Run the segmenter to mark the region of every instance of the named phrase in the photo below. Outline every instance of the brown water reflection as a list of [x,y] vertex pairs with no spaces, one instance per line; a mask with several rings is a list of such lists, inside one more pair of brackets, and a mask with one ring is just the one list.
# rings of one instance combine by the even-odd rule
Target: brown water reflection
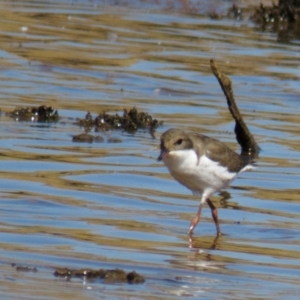
[[[275,35],[258,32],[250,21],[212,20],[204,16],[181,13],[177,10],[160,10],[73,2],[51,3],[44,2],[16,3],[0,3],[2,12],[0,37],[2,64],[0,75],[2,112],[12,111],[16,106],[50,105],[59,110],[60,121],[50,124],[17,122],[2,113],[1,118],[0,210],[1,218],[1,296],[6,299],[95,299],[100,297],[110,299],[175,299],[182,297],[209,299],[278,299],[298,299],[300,244],[299,157],[299,94],[298,41],[277,45]],[[156,161],[158,154],[158,139],[154,139],[148,131],[139,131],[133,135],[118,131],[95,133],[104,137],[104,143],[72,143],[72,137],[84,131],[74,123],[89,111],[94,115],[104,111],[115,113],[135,106],[166,123],[155,132],[157,137],[170,126],[181,126],[191,130],[197,130],[223,141],[239,152],[233,132],[233,122],[227,108],[223,94],[209,67],[209,58],[214,58],[222,70],[232,79],[236,99],[247,123],[262,149],[255,171],[243,174],[227,192],[225,199],[217,195],[212,199],[218,208],[224,234],[217,241],[209,210],[205,211],[191,242],[186,235],[187,227],[199,201],[170,177],[164,166]],[[56,267],[103,269],[121,268],[128,272],[135,270],[147,279],[143,285],[108,285],[77,279],[67,282],[52,275]],[[38,268],[38,272],[17,272],[10,263]],[[122,143],[107,143],[108,138],[118,138]]]

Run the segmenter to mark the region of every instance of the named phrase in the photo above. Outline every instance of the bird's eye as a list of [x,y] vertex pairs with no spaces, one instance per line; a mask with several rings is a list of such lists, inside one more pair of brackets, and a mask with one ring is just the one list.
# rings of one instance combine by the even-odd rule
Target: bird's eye
[[176,141],[175,144],[177,146],[181,145],[183,141],[183,139],[180,139]]

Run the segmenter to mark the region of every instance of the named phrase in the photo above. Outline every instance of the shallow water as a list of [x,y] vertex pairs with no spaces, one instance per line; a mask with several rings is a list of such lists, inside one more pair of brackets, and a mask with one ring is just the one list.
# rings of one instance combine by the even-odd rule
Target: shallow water
[[[112,3],[63,1],[59,3],[38,1],[29,2],[1,1],[1,50],[0,95],[2,112],[12,111],[17,106],[50,105],[59,110],[60,121],[50,124],[16,121],[1,113],[0,212],[1,216],[0,231],[1,297],[7,299],[99,299],[176,299],[181,297],[202,299],[298,299],[300,270],[299,109],[299,41],[282,44],[276,42],[276,34],[260,32],[249,20],[213,20],[175,7],[169,8],[149,2],[138,6],[116,5]],[[232,80],[236,99],[245,119],[262,150],[255,170],[241,175],[230,187],[226,198],[216,194],[213,201],[218,208],[223,236],[215,241],[215,229],[209,209],[205,209],[191,242],[186,235],[190,219],[196,212],[199,200],[171,178],[164,166],[156,161],[160,134],[168,128],[175,126],[204,133],[221,140],[239,152],[233,132],[234,125],[221,90],[209,67],[211,57]],[[103,132],[104,143],[72,143],[72,136],[84,131],[74,123],[78,117],[83,118],[88,110],[95,116],[101,112],[119,113],[134,106],[164,121],[164,126],[157,128],[155,140],[146,129],[133,135],[118,131]],[[74,279],[69,282],[53,276],[55,267],[106,269],[121,268],[127,272],[135,270],[146,278],[143,285],[111,284]],[[17,272],[10,263],[38,268],[38,272]],[[121,143],[107,143],[110,137],[121,139]],[[204,11],[212,8],[205,1]],[[227,7],[222,2],[221,10]]]

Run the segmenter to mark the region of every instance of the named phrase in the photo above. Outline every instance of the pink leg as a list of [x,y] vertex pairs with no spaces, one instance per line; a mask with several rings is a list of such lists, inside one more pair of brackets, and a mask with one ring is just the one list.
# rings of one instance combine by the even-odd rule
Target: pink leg
[[216,208],[213,204],[209,198],[208,197],[207,202],[211,210],[212,215],[216,228],[217,232],[217,236],[219,236],[221,234],[218,218],[218,213]]
[[190,224],[189,230],[188,231],[188,235],[191,235],[192,234],[195,227],[196,227],[200,220],[200,216],[203,204],[201,203],[199,206],[198,211],[196,215],[192,220]]

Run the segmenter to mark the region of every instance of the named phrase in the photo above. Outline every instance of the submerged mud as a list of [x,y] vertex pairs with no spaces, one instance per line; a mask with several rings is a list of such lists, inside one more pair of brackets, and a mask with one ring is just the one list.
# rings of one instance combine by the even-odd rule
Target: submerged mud
[[79,269],[57,268],[54,273],[54,276],[63,278],[69,282],[72,278],[79,278],[83,279],[84,278],[91,281],[100,280],[104,283],[107,284],[125,283],[132,284],[140,284],[145,282],[145,278],[134,271],[127,273],[124,270],[120,269],[105,270],[103,269],[96,270],[86,269]]
[[15,268],[16,271],[23,272],[34,272],[34,273],[38,272],[38,269],[35,267],[26,266],[22,265],[17,265],[14,263],[13,263],[10,265],[14,268]]

